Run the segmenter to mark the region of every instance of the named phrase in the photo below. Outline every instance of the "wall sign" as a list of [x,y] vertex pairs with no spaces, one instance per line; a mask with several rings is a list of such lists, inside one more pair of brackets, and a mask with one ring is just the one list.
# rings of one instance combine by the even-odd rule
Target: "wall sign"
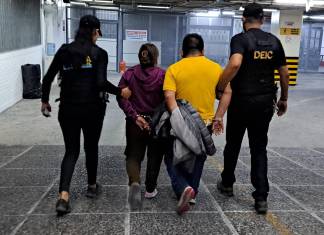
[[148,33],[147,30],[126,30],[126,40],[135,41],[147,41],[148,37]]
[[300,28],[280,28],[280,35],[296,35],[296,36],[300,35]]

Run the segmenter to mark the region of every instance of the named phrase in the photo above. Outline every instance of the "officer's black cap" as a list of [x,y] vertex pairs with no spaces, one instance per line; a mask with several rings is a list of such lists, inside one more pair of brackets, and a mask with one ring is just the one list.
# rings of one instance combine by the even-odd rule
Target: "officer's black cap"
[[246,18],[250,18],[261,19],[265,16],[264,15],[263,9],[261,5],[256,3],[251,3],[253,4],[249,4],[246,6],[245,7],[243,14],[243,16]]
[[98,29],[99,30],[98,32],[101,37],[102,35],[102,33],[100,27],[100,22],[98,18],[92,15],[84,15],[80,20],[79,27],[82,28]]

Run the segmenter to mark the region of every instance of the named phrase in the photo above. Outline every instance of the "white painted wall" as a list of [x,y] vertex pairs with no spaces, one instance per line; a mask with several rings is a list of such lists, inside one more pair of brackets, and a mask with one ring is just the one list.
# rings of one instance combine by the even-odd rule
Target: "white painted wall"
[[287,10],[285,11],[277,11],[272,13],[271,26],[271,32],[279,38],[282,44],[285,51],[287,57],[299,57],[300,46],[301,38],[301,32],[300,35],[281,35],[280,32],[280,28],[297,28],[301,29],[302,28],[303,16],[303,11]]
[[[138,53],[140,48],[142,44],[148,43],[147,41],[139,41],[123,40],[123,59],[126,63],[127,67],[133,66],[139,63],[138,57]],[[158,48],[158,49],[161,55],[161,41],[153,41],[149,43],[152,43]],[[161,56],[159,56],[158,61],[159,66],[161,63]]]
[[0,107],[0,112],[8,108],[17,102],[22,99],[23,86],[21,70],[21,65],[28,64],[42,64],[42,46],[40,45],[35,47],[2,53],[0,53]]

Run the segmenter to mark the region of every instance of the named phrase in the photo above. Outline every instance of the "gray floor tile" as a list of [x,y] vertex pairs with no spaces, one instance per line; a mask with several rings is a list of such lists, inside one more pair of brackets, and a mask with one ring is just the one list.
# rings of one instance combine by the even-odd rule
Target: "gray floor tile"
[[324,220],[324,212],[317,212],[316,214],[321,218]]
[[310,234],[314,235],[318,235],[323,234],[324,228],[324,224],[319,221],[315,218],[309,214],[305,212],[290,213],[278,212],[276,212],[272,213],[276,216],[281,223],[285,224],[289,230],[293,232],[293,234],[300,235]]
[[13,159],[13,157],[3,156],[1,157],[0,158],[0,165],[5,164],[6,163],[12,159]]
[[38,187],[36,188],[0,188],[0,211],[1,215],[22,215],[28,212],[31,207],[38,201],[42,194],[46,191],[46,187]]
[[85,234],[124,234],[124,221],[125,215],[100,215],[92,214],[90,215],[69,215],[62,217],[57,217],[53,215],[34,215],[29,217],[28,219],[20,229],[17,234],[27,234],[34,235],[36,231],[38,234],[76,234],[74,235]]
[[99,169],[116,168],[124,168],[126,167],[125,163],[126,165],[125,157],[123,156],[116,156],[114,157],[99,157],[98,165]]
[[[204,169],[202,177],[202,181],[203,180],[205,184],[216,184],[218,180],[219,178],[220,180],[220,172],[216,170],[212,169]],[[235,173],[236,177],[236,183],[245,184],[249,184],[250,182],[250,173],[248,169],[236,169]]]
[[63,156],[60,157],[54,156],[26,154],[20,157],[7,165],[6,164],[6,168],[60,168],[61,160]]
[[310,150],[305,148],[286,148],[280,147],[282,148],[278,148],[274,147],[276,148],[270,148],[277,152],[287,157],[297,157],[301,156],[308,157],[324,157],[324,154],[321,154]]
[[3,156],[9,157],[7,156],[16,156],[18,155],[27,149],[28,149],[29,146],[24,146],[20,145],[16,146],[0,145],[0,159]]
[[[126,211],[127,191],[127,187],[103,187],[101,195],[96,199],[89,199],[85,197],[86,187],[72,186],[70,191],[71,195],[71,204],[73,213],[120,213]],[[35,210],[33,214],[50,214],[55,213],[55,204],[57,200],[58,190],[58,186],[54,186],[51,190],[41,202]]]
[[264,216],[257,215],[256,213],[252,212],[240,213],[242,212],[225,212],[226,215],[232,223],[239,234],[263,234],[270,235],[279,234],[274,227],[267,222]]
[[313,171],[320,175],[324,177],[324,170],[315,170]]
[[26,153],[26,155],[46,156],[56,156],[60,157],[64,155],[65,149],[64,145],[35,145],[31,150]]
[[[219,157],[217,157],[211,156],[213,157],[208,157],[205,163],[204,168],[205,169],[217,169],[219,171],[223,169],[224,165],[224,160],[223,156]],[[237,163],[236,169],[246,169],[246,166],[239,161]],[[240,160],[242,157],[243,156],[240,156]]]
[[187,214],[183,216],[179,216],[175,213],[164,213],[162,214],[149,213],[145,214],[131,214],[131,225],[131,229],[130,234],[138,234],[142,235],[147,234],[209,234],[231,234],[229,230],[225,224],[222,220],[220,215],[216,213],[210,213],[206,214],[198,213]]
[[36,169],[38,170],[32,169],[2,169],[0,172],[0,186],[2,187],[23,186],[49,186],[58,175],[59,174],[57,169]]
[[[158,192],[159,192],[156,198],[150,199],[146,199],[142,196],[143,200],[142,208],[141,212],[171,212],[175,211],[177,203],[176,197],[171,187],[172,186],[158,186]],[[202,187],[201,187],[196,199],[197,203],[197,204],[191,207],[191,211],[215,211],[217,210],[215,206],[213,204],[213,200],[212,196],[205,191],[204,191]],[[145,190],[143,186],[142,194],[143,195]]]
[[[271,168],[278,169],[302,169],[301,167],[294,163],[290,161],[285,159],[286,158],[276,157],[271,157],[269,158],[268,159],[268,168],[271,169]],[[246,164],[249,166],[251,165],[251,158],[249,157],[241,157],[240,159]]]
[[0,234],[10,234],[20,222],[22,222],[24,218],[24,216],[0,216]]
[[[252,186],[246,185],[234,185],[234,197],[228,197],[224,196],[218,192],[216,186],[209,185],[208,187],[213,196],[218,203],[224,211],[245,211],[254,210],[254,200],[251,194],[254,190]],[[268,203],[269,210],[302,210],[299,206],[284,195],[275,188],[271,187],[269,192]]]
[[324,210],[324,186],[280,186],[280,187],[294,197],[299,201],[304,204],[310,207],[315,211]]
[[276,184],[281,185],[302,185],[306,184],[317,185],[324,185],[324,177],[322,177],[308,170],[304,169],[300,169],[296,170],[292,169],[270,169],[269,172],[269,180]]
[[269,213],[265,216],[254,213],[240,213],[226,212],[226,214],[232,222],[239,233],[240,234],[294,234],[299,235],[318,234],[323,234],[324,229],[324,225],[309,214],[305,212],[277,212]]
[[307,167],[308,168],[313,169],[317,169],[319,170],[324,169],[324,156],[323,158],[319,157],[310,158],[308,157],[301,156],[299,157],[291,157],[290,159],[301,164],[302,165]]
[[125,146],[113,146],[105,145],[103,146],[99,146],[99,156],[102,157],[117,157],[124,156]]
[[[99,167],[98,172],[97,179],[98,183],[102,184],[103,185],[125,185],[125,187],[128,183],[128,180],[127,173],[125,168],[118,168],[116,169],[112,168],[108,168],[104,169],[101,167]],[[75,185],[83,186],[87,184],[87,172],[85,168],[86,167],[80,167],[75,170],[72,180],[72,184]]]
[[315,150],[321,152],[324,156],[324,148],[314,148]]
[[[250,156],[250,148],[248,147],[242,147],[240,151],[240,154],[238,155],[243,156]],[[279,156],[277,154],[272,152],[273,151],[267,151],[267,156],[270,157],[275,157]]]

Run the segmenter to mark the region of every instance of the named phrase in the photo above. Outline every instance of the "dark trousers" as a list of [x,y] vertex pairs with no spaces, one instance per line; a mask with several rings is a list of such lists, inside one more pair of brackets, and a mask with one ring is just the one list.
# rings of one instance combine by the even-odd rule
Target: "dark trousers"
[[81,129],[84,137],[84,148],[86,159],[86,166],[88,177],[88,184],[91,185],[96,184],[98,157],[98,143],[99,141],[103,123],[105,110],[105,105],[100,107],[88,107],[66,106],[66,105],[60,107],[58,119],[62,130],[65,146],[65,154],[61,166],[61,171],[59,192],[65,191],[69,192],[71,180],[80,151],[80,141]]
[[132,120],[126,119],[126,147],[125,151],[126,159],[126,168],[129,179],[129,185],[135,182],[140,183],[140,178],[141,164],[144,159],[146,151],[147,149],[147,161],[146,178],[145,183],[147,192],[153,192],[157,185],[157,180],[159,175],[161,163],[163,159],[164,151],[164,144],[157,140],[152,138],[152,137],[147,131],[143,130],[143,132]]
[[274,113],[274,95],[264,95],[266,96],[250,97],[238,97],[234,98],[228,110],[227,118],[226,139],[226,144],[224,152],[224,169],[222,173],[222,179],[224,186],[232,186],[235,181],[235,175],[234,173],[238,159],[242,141],[246,130],[248,131],[248,135],[251,157],[251,182],[255,189],[256,190],[252,194],[255,200],[266,200],[269,192],[269,185],[267,175],[267,152],[266,148],[268,143],[268,136],[267,136],[269,125]]

